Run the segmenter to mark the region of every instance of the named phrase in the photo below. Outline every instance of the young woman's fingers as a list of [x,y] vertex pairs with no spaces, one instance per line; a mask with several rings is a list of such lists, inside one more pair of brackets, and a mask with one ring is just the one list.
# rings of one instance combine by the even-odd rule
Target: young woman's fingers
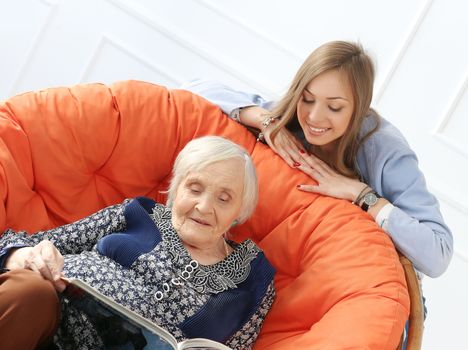
[[304,157],[305,161],[310,167],[318,170],[323,176],[328,175],[332,175],[334,172],[329,165],[317,157],[311,154],[309,155],[305,155]]
[[299,150],[296,145],[292,144],[284,148],[283,147],[283,152],[286,153],[288,158],[292,160],[292,166],[295,167],[299,167],[304,163],[302,158],[300,155]]
[[300,184],[302,185],[297,185],[297,189],[301,191],[313,193],[317,193],[321,194],[320,189],[318,185],[310,185]]
[[275,138],[275,152],[279,154],[288,164],[290,166],[295,168],[299,168],[302,166],[307,166],[304,157],[306,153],[299,141],[292,135],[287,133],[283,133]]
[[322,176],[321,174],[317,169],[313,168],[306,164],[302,164],[296,168],[298,168],[300,170],[310,177],[314,180],[318,182],[319,182],[319,179],[323,177]]
[[277,153],[290,167],[296,167],[298,163],[292,158],[291,157],[288,153],[281,149]]
[[267,142],[273,150],[285,160],[288,165],[292,167],[298,167],[301,163],[297,161],[301,159],[299,155],[299,150],[297,146],[294,141],[294,137],[284,132],[280,132],[276,137],[273,142],[269,137],[270,136],[266,137]]
[[302,163],[301,164],[302,159],[298,156],[298,151],[289,145],[283,145],[278,149],[278,154],[287,162],[289,166],[295,168],[299,167]]

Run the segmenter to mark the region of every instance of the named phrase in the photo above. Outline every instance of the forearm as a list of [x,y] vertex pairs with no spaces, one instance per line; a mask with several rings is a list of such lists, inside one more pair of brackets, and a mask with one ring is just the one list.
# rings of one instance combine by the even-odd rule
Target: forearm
[[119,204],[101,210],[96,213],[76,222],[45,231],[40,231],[31,235],[26,232],[17,232],[10,230],[5,232],[0,241],[0,263],[4,261],[12,248],[31,247],[36,245],[43,240],[48,240],[52,242],[61,254],[74,254],[91,249],[100,238],[110,233],[120,231],[125,227],[124,204]]
[[[431,277],[437,277],[445,271],[451,259],[453,249],[452,245],[451,235],[441,226],[439,231],[435,228],[430,227],[431,223],[425,223],[411,217],[403,211],[392,204],[385,198],[379,198],[376,204],[369,207],[367,212],[376,222],[385,231],[389,234],[397,249],[409,259],[417,270]],[[368,187],[357,194],[358,198],[361,193],[373,190]],[[363,201],[361,194],[361,199],[356,200],[355,204],[361,206]]]
[[388,224],[386,230],[399,251],[412,261],[415,268],[419,271],[430,277],[438,277],[446,270],[451,260],[453,253],[453,239],[450,231],[446,228],[433,222],[420,221],[411,217],[398,207],[392,209],[388,219]]
[[46,231],[37,233],[34,235],[41,235],[46,239],[52,241],[59,251],[63,254],[76,254],[85,251],[90,251],[100,238],[114,232],[122,231],[125,227],[124,209],[127,202],[126,200],[121,204],[117,204],[103,209],[93,214],[78,221]]
[[[383,197],[378,199],[376,204],[368,207],[367,213],[372,216],[376,223],[389,234],[397,249],[409,259],[417,270],[431,277],[438,277],[446,270],[453,254],[453,241],[452,236],[449,230],[445,225],[441,224],[442,219],[436,220],[438,215],[433,210],[415,218],[411,216],[405,211],[392,204],[390,201]],[[356,204],[362,207],[363,200],[361,194],[372,190],[369,186],[357,194],[362,198]]]
[[435,224],[430,222],[423,222],[411,217],[402,210],[392,205],[389,201],[384,198],[380,198],[376,204],[369,208],[368,213],[373,217],[377,224],[389,234],[397,249],[409,259],[417,270],[431,277],[438,277],[446,270],[451,260],[453,252],[453,243],[451,235],[444,227],[437,228]]
[[181,88],[182,89],[190,91],[206,99],[212,103],[220,107],[228,116],[232,117],[232,112],[237,109],[256,105],[268,109],[273,102],[271,101],[266,101],[261,95],[235,90],[226,85],[220,83],[216,81],[199,79],[183,84]]

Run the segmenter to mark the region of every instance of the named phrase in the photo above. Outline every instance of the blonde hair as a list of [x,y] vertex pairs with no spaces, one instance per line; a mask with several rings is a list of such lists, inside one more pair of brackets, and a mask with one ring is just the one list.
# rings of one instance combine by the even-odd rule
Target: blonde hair
[[175,161],[173,169],[173,175],[169,186],[168,193],[167,206],[172,206],[177,190],[182,181],[185,179],[189,172],[199,170],[214,163],[232,159],[239,159],[244,161],[244,184],[242,198],[242,204],[236,224],[240,224],[247,220],[252,214],[257,204],[258,198],[258,182],[255,167],[249,154],[245,149],[233,142],[219,136],[204,136],[190,141],[186,145],[180,152]]
[[280,122],[275,125],[271,135],[275,137],[280,128],[287,127],[293,125],[298,125],[296,108],[304,90],[311,81],[322,73],[332,70],[338,70],[344,73],[349,82],[354,99],[354,110],[348,128],[338,141],[336,151],[332,158],[328,160],[329,165],[344,176],[359,177],[359,173],[356,167],[356,157],[358,149],[364,140],[377,130],[380,124],[377,113],[370,113],[376,120],[375,127],[361,138],[358,137],[365,118],[371,111],[370,106],[373,94],[374,72],[374,66],[372,61],[360,44],[342,41],[333,41],[324,44],[312,52],[299,69],[288,90],[269,115],[273,117],[281,117]]

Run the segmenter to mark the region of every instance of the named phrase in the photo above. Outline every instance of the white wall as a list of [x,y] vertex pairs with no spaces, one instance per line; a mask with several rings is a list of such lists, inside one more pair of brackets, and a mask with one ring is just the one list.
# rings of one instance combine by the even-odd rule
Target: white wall
[[461,0],[400,0],[386,1],[364,0],[293,0],[188,0],[184,1],[146,0],[19,0],[0,3],[1,16],[0,29],[0,98],[6,98],[20,92],[59,85],[69,85],[81,82],[110,82],[131,78],[151,81],[174,87],[195,77],[215,78],[237,87],[260,92],[267,97],[277,97],[285,88],[302,61],[314,48],[325,41],[337,39],[358,40],[374,55],[378,69],[374,106],[401,129],[418,154],[430,188],[440,200],[443,213],[454,234],[456,252],[452,264],[446,274],[435,280],[425,279],[425,294],[429,311],[424,338],[424,349],[467,349],[468,344],[468,236],[464,230],[468,225],[468,184],[468,139],[465,135],[468,131],[468,49],[466,34],[468,30],[468,3]]

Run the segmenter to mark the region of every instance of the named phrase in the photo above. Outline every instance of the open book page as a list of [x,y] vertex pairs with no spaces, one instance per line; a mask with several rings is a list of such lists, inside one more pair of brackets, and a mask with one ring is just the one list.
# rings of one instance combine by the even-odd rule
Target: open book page
[[207,339],[198,338],[186,340],[178,344],[175,338],[166,330],[101,293],[86,283],[78,279],[71,279],[63,278],[67,283],[67,287],[63,294],[70,304],[86,314],[104,343],[108,349],[119,349],[123,348],[127,349],[176,350],[202,349],[211,350],[230,350],[230,348],[220,343]]

